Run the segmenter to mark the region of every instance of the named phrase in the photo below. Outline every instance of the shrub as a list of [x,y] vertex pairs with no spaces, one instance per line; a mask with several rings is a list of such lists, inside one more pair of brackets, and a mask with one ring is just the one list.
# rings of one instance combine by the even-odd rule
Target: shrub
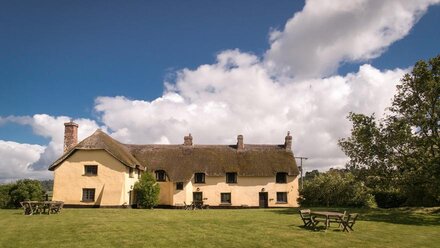
[[12,186],[12,184],[2,184],[4,185],[0,185],[0,208],[10,208],[11,206],[11,198],[9,192]]
[[369,193],[369,189],[361,182],[355,181],[354,177],[351,173],[337,170],[331,170],[331,171],[317,175],[311,179],[304,182],[304,188],[300,192],[300,197],[298,200],[301,206],[315,206],[338,207],[375,207],[376,205],[373,195]]
[[379,191],[374,193],[374,197],[379,208],[391,208],[400,207],[404,205],[407,200],[406,196],[400,192],[396,191]]
[[136,201],[138,205],[139,206],[143,208],[150,208],[150,209],[158,205],[159,199],[160,186],[159,186],[154,177],[151,173],[147,172],[144,172],[138,182],[135,183],[134,188],[136,196]]
[[41,185],[40,181],[36,180],[26,179],[22,179],[24,180],[19,180],[14,184],[12,184],[12,185],[9,192],[11,205],[16,207],[20,207],[20,203],[21,201],[30,200],[40,201],[44,199],[44,192]]

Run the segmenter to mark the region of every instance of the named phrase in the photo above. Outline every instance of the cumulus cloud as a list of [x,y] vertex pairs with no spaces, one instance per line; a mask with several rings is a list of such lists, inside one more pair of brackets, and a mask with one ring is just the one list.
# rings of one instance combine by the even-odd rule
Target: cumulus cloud
[[[0,142],[0,156],[1,160],[0,165],[0,180],[7,178],[12,179],[24,178],[28,177],[33,178],[49,178],[51,174],[47,170],[48,166],[58,157],[62,155],[63,150],[64,128],[64,123],[69,121],[70,117],[62,116],[56,117],[43,114],[38,114],[31,116],[11,116],[0,118],[0,124],[9,123],[15,123],[21,125],[26,125],[31,126],[35,134],[50,139],[49,144],[46,146],[23,144],[5,141]],[[78,133],[79,140],[83,139],[91,134],[99,127],[94,120],[87,119],[74,119],[80,126]]]
[[383,53],[389,45],[407,35],[412,27],[426,11],[429,5],[440,2],[437,0],[398,0],[380,1],[356,0],[352,1],[338,0],[327,1],[317,0],[308,0],[303,10],[295,14],[293,18],[287,21],[283,30],[274,30],[270,35],[271,47],[265,54],[266,63],[277,73],[283,77],[287,75],[298,78],[319,77],[333,75],[341,63],[366,61],[377,57]]
[[0,165],[0,182],[7,182],[22,178],[47,178],[51,175],[46,171],[36,171],[30,168],[30,165],[35,162],[40,158],[40,154],[44,151],[45,147],[39,145],[23,144],[15,142],[9,141],[0,140],[0,156],[1,160]]
[[185,69],[179,72],[175,82],[170,83],[163,96],[153,101],[130,100],[124,97],[97,97],[95,108],[101,116],[102,120],[113,132],[113,137],[127,143],[183,143],[183,134],[192,133],[195,143],[210,144],[214,143],[231,144],[236,142],[236,134],[244,134],[245,143],[261,143],[282,144],[287,131],[291,130],[294,137],[294,151],[297,155],[310,156],[309,168],[325,168],[344,165],[346,159],[337,145],[337,139],[348,135],[350,124],[345,118],[349,111],[368,113],[375,112],[380,116],[390,103],[396,85],[406,71],[400,69],[381,71],[369,65],[362,65],[357,72],[343,76],[335,76],[322,79],[311,79],[286,83],[281,83],[272,77],[268,68],[254,55],[234,50],[219,53],[216,63],[203,65],[194,70]]

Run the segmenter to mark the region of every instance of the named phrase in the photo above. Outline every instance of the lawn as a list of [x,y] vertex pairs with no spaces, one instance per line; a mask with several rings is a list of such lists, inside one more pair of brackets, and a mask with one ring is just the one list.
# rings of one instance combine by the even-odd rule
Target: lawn
[[60,215],[49,215],[23,216],[21,210],[0,210],[0,247],[169,247],[333,247],[434,247],[440,245],[440,210],[434,209],[355,210],[351,209],[348,211],[361,213],[360,219],[354,227],[355,231],[350,233],[341,232],[335,226],[326,231],[313,231],[302,228],[302,222],[296,209],[254,209],[232,210],[200,210],[194,211],[158,209],[150,210],[124,209],[64,209]]

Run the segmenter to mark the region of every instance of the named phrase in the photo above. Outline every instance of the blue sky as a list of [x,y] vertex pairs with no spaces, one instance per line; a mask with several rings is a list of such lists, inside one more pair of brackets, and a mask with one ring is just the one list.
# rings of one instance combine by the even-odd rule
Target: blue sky
[[[223,83],[216,78],[209,79],[212,74],[202,74],[201,64],[214,70],[219,63],[219,55],[232,49],[240,49],[236,52],[224,55],[234,61],[236,67],[244,67],[238,61],[249,59],[267,69],[270,78],[279,78],[273,83],[290,84],[298,84],[319,85],[305,80],[344,77],[347,85],[351,79],[345,75],[352,73],[362,77],[361,65],[370,65],[373,69],[365,67],[365,74],[391,70],[398,76],[419,59],[427,59],[439,54],[440,32],[437,26],[440,22],[440,6],[426,3],[424,7],[411,6],[407,9],[418,20],[407,25],[408,32],[399,30],[389,38],[385,37],[368,51],[352,51],[340,58],[334,55],[328,55],[328,63],[322,65],[323,70],[299,77],[296,70],[282,75],[265,64],[274,61],[278,69],[291,62],[286,68],[293,68],[303,60],[308,68],[313,67],[313,61],[297,52],[298,47],[305,51],[311,48],[305,44],[300,44],[303,40],[332,39],[318,32],[313,35],[294,37],[310,25],[310,30],[341,32],[341,40],[347,34],[347,44],[351,44],[349,32],[353,33],[363,25],[363,18],[359,22],[360,27],[327,27],[326,18],[314,17],[312,24],[299,18],[290,33],[286,23],[297,13],[308,14],[304,9],[304,2],[287,0],[261,1],[2,1],[0,12],[0,117],[22,117],[20,121],[14,120],[0,121],[0,140],[14,142],[18,144],[33,144],[46,148],[53,142],[60,146],[58,138],[51,134],[52,130],[42,130],[35,124],[36,114],[48,115],[62,127],[63,117],[94,122],[89,128],[101,127],[122,141],[144,143],[150,142],[175,143],[178,139],[157,127],[170,124],[181,111],[164,120],[150,119],[145,121],[156,125],[117,121],[125,118],[130,119],[132,115],[111,116],[117,103],[144,104],[146,110],[157,99],[168,99],[165,92],[176,92],[188,106],[225,106],[233,112],[236,104],[212,95],[200,97],[198,103],[190,91],[199,92],[188,80],[199,81],[198,72],[214,89]],[[195,130],[209,137],[199,139],[203,142],[230,142],[229,138],[213,135],[182,117],[184,125],[175,127],[181,137],[187,131]],[[233,131],[250,133],[251,141],[266,143],[267,137],[258,134],[252,123],[242,120],[243,128],[233,128]],[[270,37],[278,31],[286,36],[277,40],[286,53],[278,51]],[[382,7],[365,5],[365,23],[372,23],[381,16],[368,15],[368,9]],[[393,23],[383,29],[399,29],[395,23],[402,15],[383,19]],[[177,90],[165,88],[164,81],[175,85]],[[132,137],[139,136],[139,132],[151,135],[141,140]],[[359,104],[344,102],[348,110],[351,103],[355,111]],[[301,104],[302,99],[292,98],[292,104]],[[232,114],[225,113],[225,119],[234,119]],[[334,136],[347,134],[343,131],[336,131]],[[287,118],[283,121],[296,122],[300,120]],[[293,55],[282,57],[291,49]],[[327,120],[328,130],[335,130]],[[382,97],[389,100],[392,92]],[[344,16],[337,11],[333,16]],[[253,82],[242,82],[244,87]],[[382,107],[372,107],[371,112]],[[236,99],[237,95],[225,96]],[[340,1],[333,6],[345,4]],[[233,85],[242,85],[240,80]],[[402,6],[413,5],[403,2]],[[343,23],[350,22],[349,16]],[[353,13],[360,10],[353,7]],[[270,136],[268,142],[275,142]],[[372,25],[365,24],[366,30]],[[335,165],[336,161],[325,166]],[[398,10],[390,7],[388,11]],[[298,61],[291,61],[293,56]],[[313,94],[320,94],[317,89]],[[309,8],[320,8],[313,5]],[[124,97],[118,100],[116,96]]]

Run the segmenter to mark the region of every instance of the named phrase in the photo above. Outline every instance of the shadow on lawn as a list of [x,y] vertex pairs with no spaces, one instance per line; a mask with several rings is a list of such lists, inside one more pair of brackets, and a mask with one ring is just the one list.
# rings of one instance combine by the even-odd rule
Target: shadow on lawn
[[[427,226],[440,226],[440,216],[438,210],[431,212],[421,212],[410,208],[406,209],[358,209],[336,208],[311,208],[312,210],[323,211],[334,211],[341,212],[346,211],[349,213],[360,213],[358,220],[363,221],[367,221],[382,222],[396,224],[414,225]],[[287,208],[283,209],[269,210],[278,214],[292,215],[296,215],[300,220],[299,212],[299,208]]]

